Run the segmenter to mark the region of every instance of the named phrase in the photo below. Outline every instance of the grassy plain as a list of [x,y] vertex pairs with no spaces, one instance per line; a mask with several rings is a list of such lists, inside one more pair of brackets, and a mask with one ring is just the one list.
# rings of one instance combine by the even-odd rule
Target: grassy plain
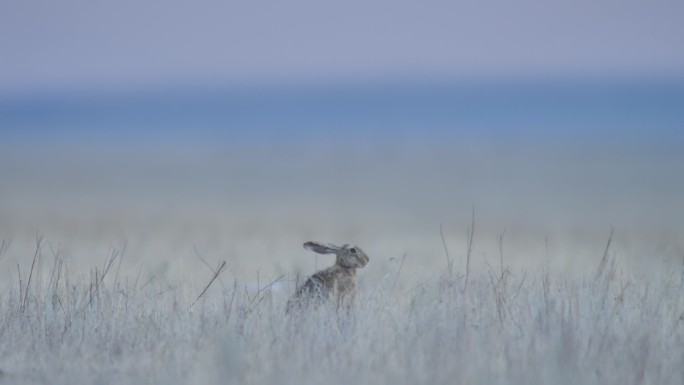
[[[484,150],[459,152],[396,147],[357,149],[349,160],[341,162],[342,151],[262,149],[243,154],[239,150],[174,148],[152,153],[146,148],[100,151],[82,145],[71,151],[42,148],[4,149],[0,166],[0,239],[5,240],[0,259],[0,384],[178,384],[251,383],[268,384],[431,383],[550,384],[684,384],[684,291],[682,182],[673,177],[682,155],[643,156],[626,151],[574,153]],[[326,309],[288,316],[283,309],[298,280],[333,261],[304,251],[300,245],[307,240],[360,244],[372,260],[359,274],[359,298],[350,316]],[[227,267],[198,300],[223,260]]]

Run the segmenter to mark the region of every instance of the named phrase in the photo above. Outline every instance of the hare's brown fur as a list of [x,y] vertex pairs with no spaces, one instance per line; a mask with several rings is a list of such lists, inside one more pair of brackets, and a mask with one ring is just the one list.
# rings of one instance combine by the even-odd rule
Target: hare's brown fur
[[322,254],[336,254],[336,260],[335,265],[315,273],[306,280],[304,284],[297,289],[293,297],[288,303],[288,311],[295,305],[307,305],[311,303],[319,303],[329,300],[331,295],[336,296],[336,304],[338,308],[343,304],[348,304],[355,298],[357,285],[356,270],[365,266],[369,260],[366,254],[359,247],[352,245],[344,245],[340,247],[329,244],[324,244],[308,242],[303,245],[309,250]]

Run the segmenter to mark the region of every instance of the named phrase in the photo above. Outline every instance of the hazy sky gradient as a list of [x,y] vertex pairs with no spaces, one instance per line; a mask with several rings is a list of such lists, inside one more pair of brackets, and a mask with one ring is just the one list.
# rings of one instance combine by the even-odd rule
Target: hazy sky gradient
[[161,1],[11,0],[0,3],[0,88],[7,92],[69,88],[94,88],[156,84],[177,84],[255,82],[309,82],[409,78],[504,78],[545,75],[550,76],[682,76],[684,72],[684,22],[684,2],[675,0],[632,1],[628,0],[516,1],[493,0],[474,2],[437,1],[425,2],[395,0],[330,2],[312,1]]

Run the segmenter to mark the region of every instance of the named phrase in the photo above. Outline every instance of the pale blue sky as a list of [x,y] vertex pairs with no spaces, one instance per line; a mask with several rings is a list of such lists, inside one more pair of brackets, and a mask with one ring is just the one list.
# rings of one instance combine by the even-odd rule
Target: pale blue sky
[[625,0],[523,1],[490,0],[473,2],[380,0],[376,1],[183,1],[3,0],[0,4],[0,87],[4,92],[73,88],[102,88],[146,85],[254,82],[316,82],[408,78],[504,78],[534,76],[682,76],[684,72],[684,2],[680,0],[629,1]]

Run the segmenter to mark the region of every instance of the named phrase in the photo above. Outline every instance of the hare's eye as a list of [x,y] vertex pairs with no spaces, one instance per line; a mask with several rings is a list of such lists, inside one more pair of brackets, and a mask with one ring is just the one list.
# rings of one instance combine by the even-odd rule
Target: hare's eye
[[352,254],[356,254],[357,252],[357,250],[356,249],[352,247],[352,248],[349,249],[349,252]]

